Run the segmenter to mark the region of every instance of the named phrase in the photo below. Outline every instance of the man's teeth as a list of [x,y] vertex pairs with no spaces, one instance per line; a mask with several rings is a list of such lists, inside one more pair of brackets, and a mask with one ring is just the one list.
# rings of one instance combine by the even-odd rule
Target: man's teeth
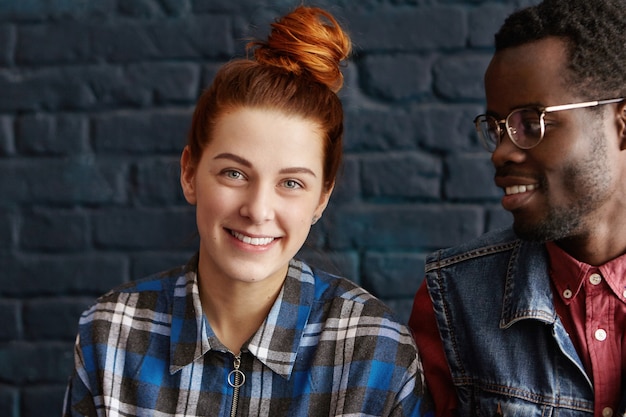
[[250,237],[240,233],[231,230],[231,234],[239,240],[247,244],[249,244],[257,246],[266,245],[270,243],[275,239],[271,237],[257,238]]
[[530,184],[528,185],[518,185],[507,187],[505,189],[505,193],[506,195],[510,195],[522,193],[535,190],[538,186],[535,184]]

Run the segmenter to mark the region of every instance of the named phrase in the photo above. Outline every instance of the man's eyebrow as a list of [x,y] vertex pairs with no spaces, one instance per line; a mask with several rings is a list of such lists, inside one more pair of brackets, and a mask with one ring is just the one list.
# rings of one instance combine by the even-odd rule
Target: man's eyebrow
[[[212,159],[226,159],[231,160],[247,167],[252,167],[252,163],[246,159],[234,154],[230,153],[222,153],[217,155]],[[308,174],[314,177],[317,177],[313,170],[305,167],[288,167],[290,168],[285,168],[278,171],[282,174],[294,174],[301,173]]]
[[528,108],[529,109],[536,109],[540,110],[545,108],[546,106],[540,103],[536,102],[530,102],[528,103],[522,104],[514,107],[508,111],[508,113],[504,116],[502,116],[495,112],[491,110],[487,109],[485,113],[486,114],[491,116],[497,119],[508,116],[511,112],[516,110]]

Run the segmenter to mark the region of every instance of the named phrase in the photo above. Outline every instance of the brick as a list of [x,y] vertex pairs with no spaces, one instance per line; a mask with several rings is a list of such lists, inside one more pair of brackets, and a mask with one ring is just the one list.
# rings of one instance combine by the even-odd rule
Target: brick
[[[14,339],[18,339],[22,336],[21,327],[22,320],[20,313],[20,303],[15,300],[8,300],[0,298],[0,342],[7,341]],[[0,409],[2,409],[1,405]]]
[[[0,296],[20,297],[76,295],[97,296],[122,283],[128,281],[128,262],[123,256],[103,254],[52,254],[0,254],[0,268],[3,272],[0,276]],[[18,276],[20,281],[16,282]]]
[[36,209],[24,215],[21,223],[19,239],[21,248],[29,250],[56,251],[86,250],[90,245],[90,229],[86,212],[71,210],[45,209]]
[[113,11],[117,2],[114,0],[100,0],[96,1],[86,0],[39,0],[17,1],[5,0],[0,2],[0,20],[35,21],[68,17],[100,17]]
[[0,204],[0,249],[9,249],[13,247],[15,243],[16,229],[16,225],[18,220],[18,216],[15,211],[8,209],[3,209]]
[[341,101],[344,107],[344,120],[350,110],[362,107],[363,101],[363,96],[359,86],[359,74],[358,69],[354,62],[355,61],[345,61],[342,70],[344,81],[342,88],[337,94]]
[[[259,6],[267,3],[266,1],[252,0],[239,0],[235,2],[228,0],[191,0],[192,11],[195,13],[204,13],[227,12],[240,12],[247,9],[254,8],[259,9]],[[276,6],[286,3],[286,0],[280,0],[272,2]]]
[[52,340],[73,342],[76,336],[77,328],[80,315],[84,311],[94,302],[93,298],[48,297],[44,299],[30,299],[24,302],[23,312],[24,330],[24,337],[30,341],[37,341]]
[[21,384],[50,383],[65,383],[73,368],[73,344],[47,341],[39,343],[17,342],[0,345],[0,382],[5,382]]
[[5,199],[14,203],[23,202],[62,204],[70,205],[120,202],[125,200],[126,196],[124,181],[127,175],[127,167],[122,163],[111,161],[100,161],[91,156],[85,156],[61,159],[46,158],[9,160],[0,165],[0,195]]
[[496,230],[496,229],[510,226],[513,222],[513,217],[511,213],[505,210],[498,204],[492,207],[488,206],[487,215],[487,220],[486,231]]
[[421,253],[405,253],[399,252],[391,253],[367,252],[363,262],[363,271],[364,279],[363,284],[368,287],[373,294],[380,298],[388,299],[403,298],[412,298],[423,280],[424,274],[425,254]]
[[[96,67],[81,68],[74,71],[77,78],[80,82],[86,83],[89,87],[89,91],[93,98],[90,102],[75,106],[74,108],[95,108],[99,106],[110,107],[143,107],[151,104],[153,99],[153,92],[150,86],[146,86],[142,83],[137,84],[135,79],[131,80],[127,73],[127,69],[125,68],[106,65],[100,65]],[[136,67],[132,71],[136,75]]]
[[441,178],[443,173],[441,161],[437,158],[421,153],[414,152],[398,154],[389,153],[363,158],[361,164],[362,185],[364,197],[419,197],[437,199],[441,197]]
[[226,15],[209,16],[191,16],[181,19],[137,20],[116,21],[112,23],[99,25],[93,28],[93,53],[111,62],[129,62],[145,60],[171,58],[229,58],[234,52],[231,21]]
[[8,417],[20,417],[19,413],[20,399],[19,390],[16,388],[4,385],[0,385],[0,415]]
[[[63,408],[63,403],[66,385],[64,384],[48,384],[41,386],[27,387],[23,390],[22,411],[21,417],[40,417],[42,410],[50,410],[52,415],[57,415]],[[56,413],[52,413],[53,409]]]
[[59,67],[20,71],[0,69],[0,91],[4,91],[0,98],[0,111],[77,110],[116,105],[143,106],[154,103],[175,102],[183,101],[193,103],[197,95],[199,72],[196,64],[184,63],[155,63],[150,65],[145,64],[129,65],[123,68],[106,65]]
[[411,314],[413,302],[413,297],[409,298],[397,299],[382,299],[382,301],[390,307],[394,314],[401,323],[406,324],[408,323]]
[[18,119],[16,131],[17,141],[17,147],[20,153],[48,155],[65,155],[84,152],[88,151],[88,141],[89,127],[88,120],[85,116],[68,114],[53,116],[49,114],[38,114],[24,115]]
[[179,157],[174,157],[170,158],[161,158],[142,161],[137,164],[137,193],[140,202],[145,205],[158,205],[175,204],[182,205],[186,204],[180,183],[180,161]]
[[65,20],[62,21],[42,24],[18,26],[17,37],[16,61],[19,65],[50,64],[78,62],[94,62],[95,58],[90,43],[90,35],[92,24],[86,22]]
[[326,216],[323,216],[315,225],[311,227],[309,234],[303,246],[311,250],[312,251],[316,250],[320,250],[327,246],[327,227]]
[[187,110],[174,110],[130,112],[125,111],[116,113],[108,114],[95,118],[93,122],[94,146],[98,152],[171,153],[179,155],[186,143],[186,135],[191,123],[191,109]]
[[432,59],[418,56],[402,54],[404,55],[375,55],[365,57],[360,67],[364,82],[363,89],[371,96],[384,100],[400,101],[419,98],[431,92],[431,71]]
[[15,48],[15,31],[12,26],[6,25],[0,25],[0,67],[4,66],[8,66],[12,63],[12,59]]
[[162,11],[158,3],[152,0],[126,0],[119,3],[118,6],[118,13],[125,16],[134,17],[162,17]]
[[329,229],[329,242],[331,249],[342,250],[353,248],[360,250],[385,250],[394,251],[434,249],[455,245],[480,235],[484,229],[483,211],[480,207],[462,206],[421,205],[413,204],[379,205],[363,204],[342,206],[333,213],[332,225]]
[[353,252],[326,252],[318,250],[313,250],[305,245],[298,253],[296,257],[308,263],[313,268],[319,269],[331,274],[346,278],[358,284],[362,283],[358,273],[359,267],[359,263],[358,254]]
[[148,17],[150,18],[168,16],[180,16],[190,11],[191,7],[189,0],[127,0],[118,3],[118,12],[122,15],[132,17]]
[[90,88],[84,81],[86,77],[85,71],[81,69],[51,68],[28,70],[21,71],[0,69],[0,89],[3,93],[0,97],[0,111],[9,111],[87,107],[95,104],[95,99]]
[[446,165],[449,176],[445,184],[445,193],[448,198],[455,200],[466,200],[481,199],[494,200],[500,197],[501,193],[495,185],[493,180],[495,171],[490,160],[490,154],[486,152],[480,152],[482,153],[458,154],[448,157],[446,161]]
[[469,15],[469,42],[472,47],[494,47],[494,35],[503,24],[507,16],[513,12],[515,8],[510,5],[487,3],[470,10]]
[[195,103],[198,93],[200,71],[196,64],[167,63],[163,64],[140,64],[129,66],[126,71],[126,81],[129,87],[143,89],[151,96],[153,102],[157,104],[161,104],[173,102],[176,103],[191,104]]
[[346,152],[404,150],[416,150],[416,140],[419,130],[415,131],[412,115],[405,112],[401,112],[396,109],[388,109],[360,109],[356,110],[348,109],[345,114],[345,143],[344,148]]
[[[131,261],[131,279],[136,280],[185,265],[196,251],[195,249],[183,252],[169,251],[145,251],[132,256]],[[193,242],[198,242],[195,238]]]
[[117,209],[101,210],[94,214],[93,221],[95,242],[100,248],[154,249],[177,249],[192,248],[191,239],[196,234],[195,207],[177,207],[165,209]]
[[461,8],[446,6],[438,6],[434,7],[421,7],[410,9],[402,8],[350,13],[348,28],[354,39],[358,39],[358,48],[366,52],[379,51],[412,51],[457,48],[461,48],[465,46],[467,34],[467,24],[465,14]]
[[437,92],[443,97],[447,99],[461,100],[472,99],[484,99],[483,77],[491,56],[480,54],[461,54],[443,58],[435,64],[434,68],[435,78],[435,87]]
[[0,116],[0,156],[9,156],[15,153],[15,149],[14,140],[13,121],[12,117],[4,116]]
[[94,97],[93,101],[82,106],[84,108],[103,106],[123,107],[127,105],[133,107],[145,107],[152,104],[161,104],[169,102],[184,102],[190,104],[194,102],[197,95],[199,72],[196,64],[166,62],[168,63],[136,64],[128,65],[124,67],[112,67],[103,65],[76,70],[76,77],[86,83]]
[[208,88],[211,84],[217,73],[226,61],[216,63],[210,63],[203,65],[201,69],[200,92]]
[[353,155],[346,155],[343,160],[342,165],[338,171],[334,190],[329,204],[332,206],[343,203],[356,201],[360,196],[361,185],[360,172],[360,166],[358,157]]
[[484,111],[484,107],[473,105],[469,106],[463,105],[420,105],[412,107],[410,114],[414,125],[412,130],[422,132],[419,141],[420,147],[438,153],[486,152],[477,137],[473,121],[476,115]]

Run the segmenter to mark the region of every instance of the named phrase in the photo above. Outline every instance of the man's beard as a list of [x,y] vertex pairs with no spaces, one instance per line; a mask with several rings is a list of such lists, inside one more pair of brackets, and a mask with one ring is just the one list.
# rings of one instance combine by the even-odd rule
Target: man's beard
[[[567,203],[558,205],[550,204],[544,217],[538,222],[514,221],[513,227],[515,232],[521,239],[542,242],[559,240],[590,233],[592,225],[589,224],[591,214],[611,198],[610,187],[612,180],[610,172],[605,168],[608,161],[608,148],[603,137],[589,138],[595,142],[593,150],[587,158],[564,168],[563,176],[565,179],[561,187],[567,191],[567,195],[572,196]],[[548,196],[550,187],[545,179],[541,181],[539,190]]]

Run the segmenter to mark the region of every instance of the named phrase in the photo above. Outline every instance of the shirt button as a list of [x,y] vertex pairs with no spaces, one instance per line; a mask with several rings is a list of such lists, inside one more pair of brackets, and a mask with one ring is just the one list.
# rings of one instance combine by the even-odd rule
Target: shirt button
[[596,330],[594,335],[597,341],[603,341],[607,338],[607,334],[606,331],[603,329],[599,329],[597,330]]
[[602,280],[602,278],[599,274],[595,273],[593,274],[591,274],[589,279],[591,283],[591,284],[596,285],[600,284]]
[[[565,289],[562,294],[564,298],[569,299],[571,298],[573,294],[571,290],[569,289]],[[625,289],[625,293],[626,295],[626,291]]]
[[602,411],[602,416],[605,417],[612,417],[613,415],[613,409],[610,407],[605,407]]

